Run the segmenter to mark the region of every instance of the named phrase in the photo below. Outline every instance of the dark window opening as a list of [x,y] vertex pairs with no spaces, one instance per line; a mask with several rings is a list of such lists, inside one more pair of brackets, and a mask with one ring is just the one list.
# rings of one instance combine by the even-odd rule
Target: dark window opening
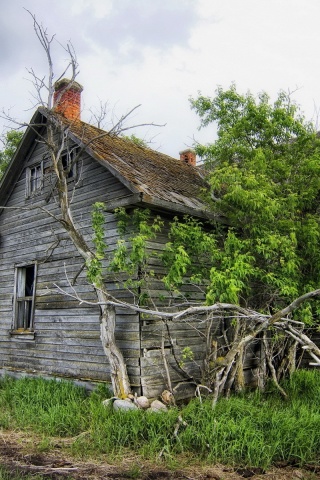
[[70,179],[74,179],[76,176],[76,164],[75,159],[78,153],[78,148],[73,148],[73,149],[69,151],[62,154],[61,159],[62,165],[64,170],[67,174],[67,178]]
[[14,326],[14,330],[22,330],[29,331],[33,329],[33,319],[34,307],[35,291],[36,269],[36,265],[28,265],[30,266],[17,267],[16,272],[15,297]]

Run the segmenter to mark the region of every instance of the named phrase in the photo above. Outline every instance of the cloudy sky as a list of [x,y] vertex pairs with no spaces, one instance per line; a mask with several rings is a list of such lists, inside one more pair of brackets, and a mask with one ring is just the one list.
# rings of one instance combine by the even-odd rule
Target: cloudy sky
[[[112,116],[118,116],[141,103],[140,108],[130,120],[131,124],[150,122],[167,125],[162,128],[151,127],[133,130],[135,134],[148,140],[153,139],[153,147],[176,158],[179,150],[193,145],[194,139],[205,143],[214,137],[214,126],[198,133],[199,118],[190,109],[188,99],[199,91],[212,97],[218,84],[226,88],[234,81],[243,94],[248,90],[255,94],[265,89],[273,97],[280,89],[295,91],[294,98],[301,106],[307,118],[311,119],[316,109],[320,108],[320,26],[320,0],[9,0],[0,0],[0,109],[10,110],[11,115],[25,121],[31,117],[34,107],[30,77],[27,70],[31,68],[41,77],[47,74],[45,55],[33,31],[32,20],[26,9],[35,14],[37,18],[57,40],[54,45],[54,70],[57,77],[62,73],[67,56],[61,45],[71,40],[76,51],[80,68],[78,80],[83,86],[83,119],[89,121],[92,109],[107,101]],[[0,120],[0,134],[7,123]]]

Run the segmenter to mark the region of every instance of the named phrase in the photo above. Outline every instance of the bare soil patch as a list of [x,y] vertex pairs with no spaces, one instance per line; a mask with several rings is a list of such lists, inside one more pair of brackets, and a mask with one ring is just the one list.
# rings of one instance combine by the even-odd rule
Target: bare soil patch
[[90,460],[80,461],[63,451],[63,447],[57,440],[57,446],[52,448],[49,452],[40,452],[38,448],[41,440],[30,433],[12,431],[1,431],[0,436],[0,464],[5,467],[8,471],[17,472],[21,475],[34,474],[41,474],[45,479],[92,480],[97,479],[124,480],[128,479],[151,480],[241,480],[246,477],[255,480],[311,480],[320,479],[320,467],[310,465],[305,470],[289,465],[284,462],[280,465],[265,472],[258,468],[246,469],[235,469],[221,465],[208,466],[194,465],[176,470],[172,470],[163,465],[147,462],[138,457],[126,458],[116,464],[108,463],[106,457],[101,457],[100,461]]

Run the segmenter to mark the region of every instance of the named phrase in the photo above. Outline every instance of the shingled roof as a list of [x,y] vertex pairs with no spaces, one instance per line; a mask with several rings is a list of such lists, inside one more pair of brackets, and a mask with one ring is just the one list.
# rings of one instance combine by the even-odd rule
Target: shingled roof
[[146,202],[154,203],[171,204],[173,208],[181,206],[204,213],[206,209],[202,196],[203,189],[208,187],[201,174],[200,169],[152,149],[140,146],[130,140],[112,134],[79,120],[69,121],[60,115],[56,115],[59,119],[69,130],[69,134],[79,145],[83,146],[88,153],[108,169],[134,193],[141,194]]
[[140,146],[130,140],[107,132],[77,119],[69,120],[59,113],[54,113],[40,106],[35,113],[16,152],[8,168],[0,182],[0,205],[5,205],[14,185],[16,177],[21,169],[26,153],[33,143],[37,135],[37,131],[43,128],[49,115],[54,117],[59,124],[63,126],[69,137],[89,154],[94,159],[106,168],[120,181],[127,187],[130,193],[126,199],[119,199],[114,205],[110,204],[110,210],[120,205],[137,205],[150,206],[175,213],[185,213],[205,218],[209,216],[206,205],[203,199],[203,190],[209,188],[203,177],[200,168],[146,147]]

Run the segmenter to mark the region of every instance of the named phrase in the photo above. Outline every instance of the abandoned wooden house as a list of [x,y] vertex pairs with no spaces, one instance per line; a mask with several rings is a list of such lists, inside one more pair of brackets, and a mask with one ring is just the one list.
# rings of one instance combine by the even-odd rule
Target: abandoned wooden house
[[[98,307],[85,304],[57,293],[52,286],[59,285],[69,291],[68,279],[75,280],[73,287],[83,299],[94,300],[93,292],[82,269],[83,261],[63,228],[54,218],[43,211],[41,206],[54,215],[58,212],[51,165],[45,144],[39,140],[45,135],[47,111],[40,107],[35,113],[13,158],[0,184],[0,203],[1,209],[0,224],[0,367],[2,372],[25,372],[93,381],[110,381],[107,359],[101,346]],[[178,215],[188,214],[201,218],[206,214],[200,191],[206,185],[195,164],[195,156],[192,151],[183,151],[179,160],[133,143],[123,138],[108,134],[80,120],[80,100],[82,88],[76,83],[67,91],[56,114],[68,128],[68,144],[83,149],[80,160],[69,172],[70,189],[74,187],[71,207],[78,226],[89,238],[91,234],[91,212],[94,202],[106,202],[106,240],[110,250],[116,243],[118,237],[114,209],[118,206],[147,208],[168,218]],[[157,396],[167,385],[161,354],[161,323],[145,318],[139,313],[119,309],[117,313],[116,338],[126,360],[131,383],[134,390],[149,397]],[[192,326],[185,324],[174,331],[174,341],[179,348],[192,347],[196,361],[202,361],[205,349],[205,341]],[[131,302],[130,293],[119,286],[117,281],[111,277],[105,280],[116,297]],[[166,341],[164,347],[168,357],[174,384],[182,380],[174,368],[170,344]],[[190,299],[198,294],[194,291],[189,291]],[[65,159],[66,165],[70,160],[66,152]],[[156,242],[166,242],[163,237]]]

